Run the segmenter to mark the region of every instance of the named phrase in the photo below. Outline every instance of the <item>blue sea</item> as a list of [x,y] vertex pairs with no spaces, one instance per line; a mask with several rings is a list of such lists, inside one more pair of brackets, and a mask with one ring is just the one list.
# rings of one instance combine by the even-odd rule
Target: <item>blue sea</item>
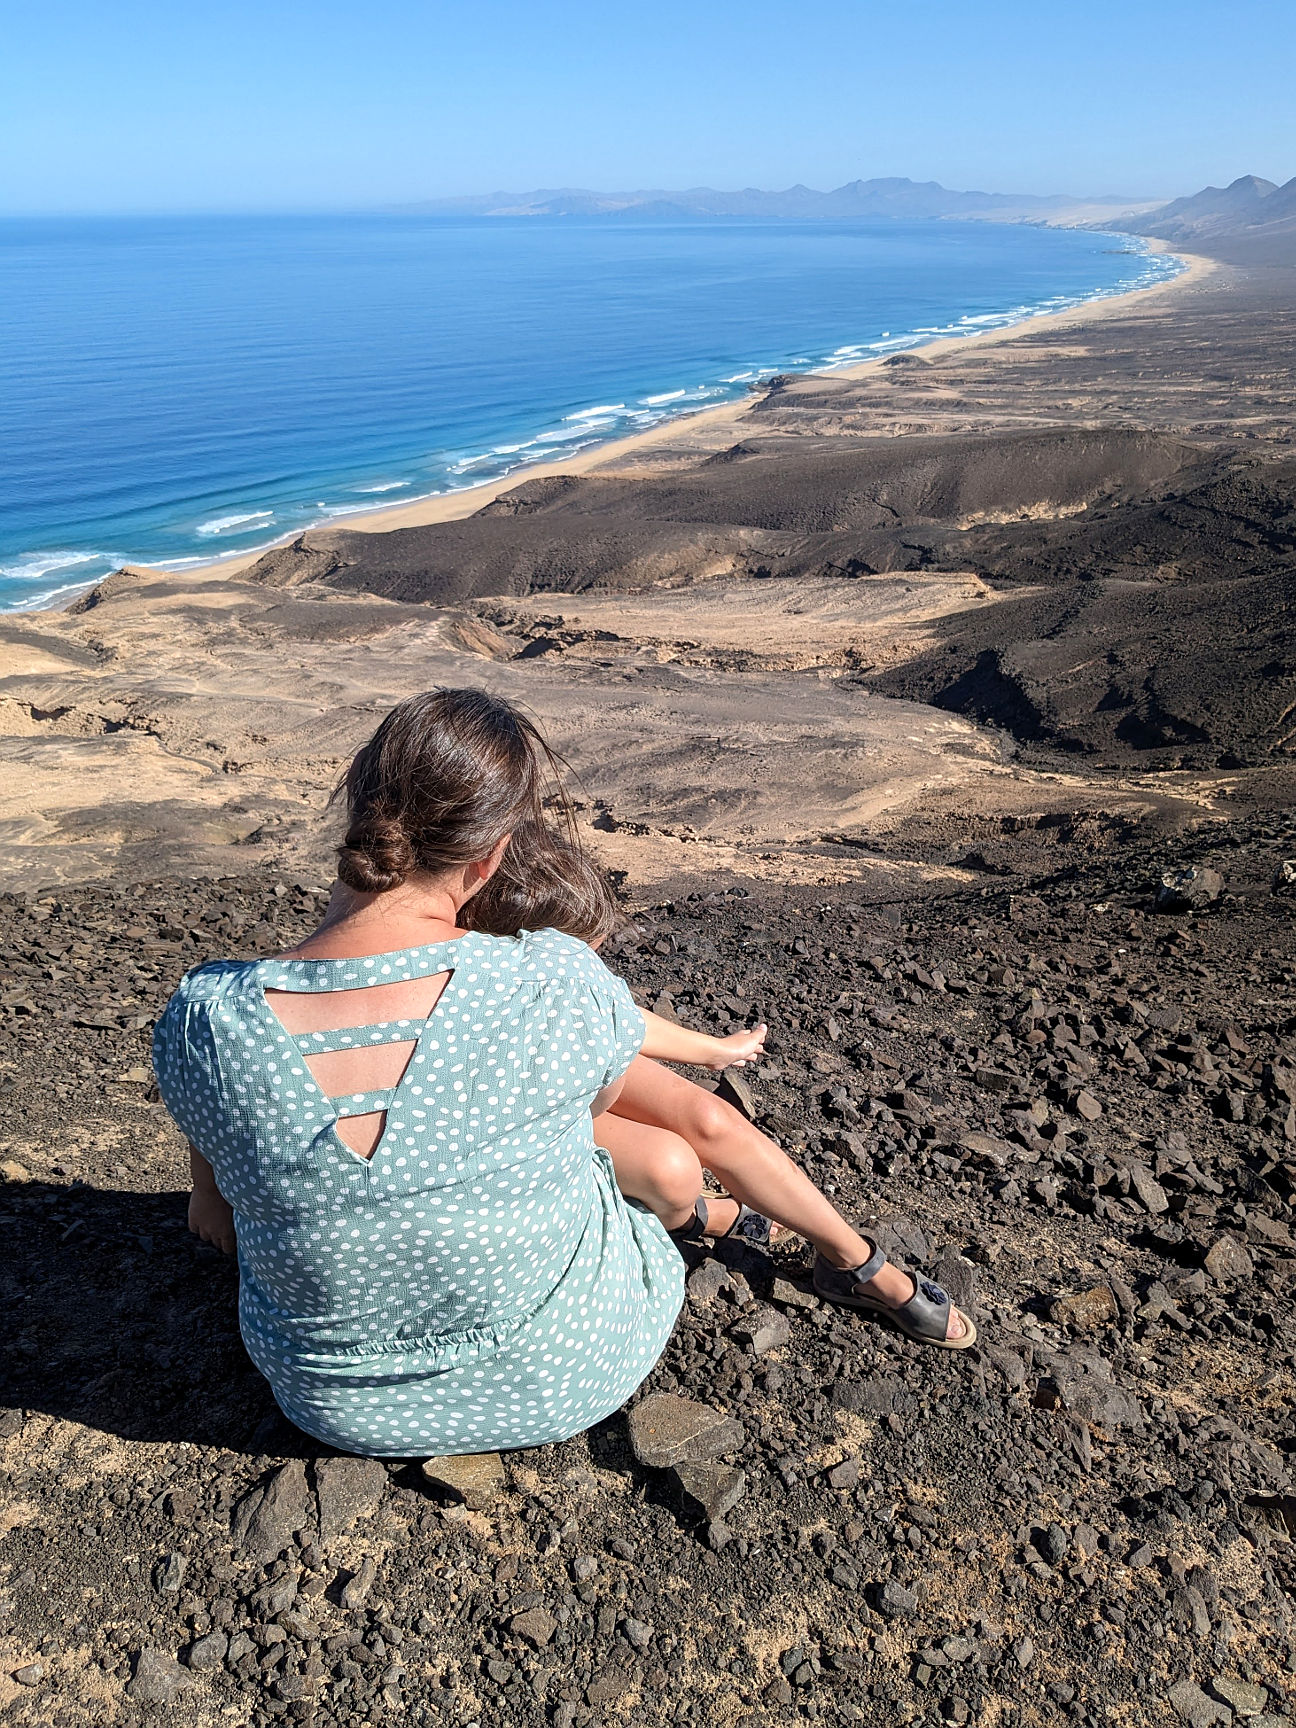
[[0,609],[58,603],[124,561],[181,566],[267,546],[309,524],[473,485],[739,396],[774,371],[835,367],[1158,282],[1181,267],[1126,236],[969,222],[833,223],[724,220],[665,224],[523,219],[470,220],[380,215],[0,221]]

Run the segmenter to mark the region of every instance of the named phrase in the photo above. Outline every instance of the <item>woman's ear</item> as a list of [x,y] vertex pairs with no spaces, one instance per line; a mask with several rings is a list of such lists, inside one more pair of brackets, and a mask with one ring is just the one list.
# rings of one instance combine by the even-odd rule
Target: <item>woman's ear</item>
[[481,889],[498,870],[511,839],[511,834],[506,834],[496,845],[486,858],[466,865],[463,872],[464,903]]
[[492,850],[488,858],[483,863],[483,883],[491,878],[500,867],[512,837],[511,833],[504,835]]

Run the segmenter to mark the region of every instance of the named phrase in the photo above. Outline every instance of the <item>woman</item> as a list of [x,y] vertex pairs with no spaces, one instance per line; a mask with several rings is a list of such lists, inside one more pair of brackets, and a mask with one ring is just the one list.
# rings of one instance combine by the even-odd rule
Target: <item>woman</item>
[[[555,763],[536,731],[511,705],[474,691],[440,691],[400,703],[354,760],[345,782],[349,821],[333,896],[319,930],[275,960],[212,963],[183,980],[158,1026],[153,1054],[164,1101],[192,1146],[191,1229],[240,1255],[240,1323],[249,1353],[292,1422],[339,1450],[397,1457],[532,1446],[573,1435],[618,1408],[659,1358],[682,1301],[682,1265],[660,1217],[620,1189],[611,1157],[595,1145],[592,1121],[614,1104],[643,1040],[643,1020],[626,990],[582,941],[552,929],[499,937],[464,929],[463,908],[498,872],[511,872],[510,835],[542,825]],[[864,1305],[922,1307],[922,1293],[850,1231],[858,1250],[843,1277]]]

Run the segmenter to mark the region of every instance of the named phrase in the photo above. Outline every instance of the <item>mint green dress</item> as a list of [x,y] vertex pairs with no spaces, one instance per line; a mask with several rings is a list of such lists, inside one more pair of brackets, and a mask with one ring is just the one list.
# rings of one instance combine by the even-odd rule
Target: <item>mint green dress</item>
[[[634,1060],[644,1023],[626,988],[583,943],[549,929],[508,939],[472,933],[446,943],[354,960],[217,962],[188,974],[172,997],[154,1034],[154,1062],[163,1099],[180,1129],[209,1163],[237,1222],[242,1338],[285,1414],[303,1430],[344,1451],[398,1458],[529,1447],[574,1435],[618,1408],[653,1369],[683,1302],[683,1263],[658,1219],[618,1191],[609,1155],[594,1144],[590,1101]],[[289,1035],[271,1009],[264,992],[350,990],[449,971],[453,973],[427,1020],[389,1022],[324,1033]],[[329,1098],[313,1079],[305,1058],[328,1050],[416,1039],[404,1076],[392,1090]],[[350,1150],[335,1131],[341,1117],[386,1110],[384,1134],[369,1160]]]

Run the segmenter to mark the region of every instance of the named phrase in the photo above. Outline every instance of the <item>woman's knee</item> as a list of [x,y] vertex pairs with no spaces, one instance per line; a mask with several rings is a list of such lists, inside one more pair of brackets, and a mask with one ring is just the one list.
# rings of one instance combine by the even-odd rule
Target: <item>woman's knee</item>
[[691,1099],[685,1131],[687,1138],[700,1154],[704,1154],[732,1140],[748,1126],[744,1117],[730,1105],[699,1088],[697,1099]]
[[645,1182],[653,1189],[653,1198],[665,1206],[682,1209],[692,1207],[702,1190],[703,1178],[701,1165],[693,1148],[676,1134],[662,1133],[653,1149],[651,1159],[643,1171]]

